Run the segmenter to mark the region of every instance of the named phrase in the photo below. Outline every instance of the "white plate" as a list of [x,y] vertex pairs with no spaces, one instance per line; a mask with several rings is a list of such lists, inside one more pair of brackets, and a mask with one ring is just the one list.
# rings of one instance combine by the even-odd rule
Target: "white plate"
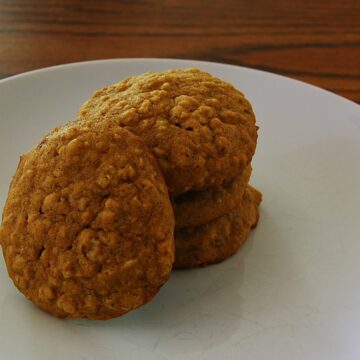
[[232,83],[244,91],[253,104],[260,128],[258,147],[253,166],[254,170],[252,182],[265,193],[259,225],[237,255],[221,264],[191,271],[176,271],[151,303],[121,318],[106,322],[75,320],[58,320],[38,310],[16,290],[6,273],[4,261],[0,260],[0,359],[8,359],[189,359],[360,359],[360,189],[360,106],[335,95],[307,84],[264,72],[227,65],[183,60],[126,59],[79,63],[45,69],[13,77],[0,82],[0,157],[1,206],[5,199],[9,182],[18,162],[18,155],[32,147],[43,134],[55,126],[73,118],[79,106],[96,89],[133,74],[170,68],[198,67]]

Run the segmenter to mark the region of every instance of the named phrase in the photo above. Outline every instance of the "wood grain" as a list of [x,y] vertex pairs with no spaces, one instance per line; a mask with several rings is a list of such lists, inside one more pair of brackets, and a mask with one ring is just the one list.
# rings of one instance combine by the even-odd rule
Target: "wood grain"
[[257,0],[191,1],[169,0],[156,1],[136,0],[119,1],[71,0],[34,1],[26,0],[0,0],[0,77],[4,78],[21,72],[52,65],[77,61],[107,58],[140,57],[164,57],[197,59],[229,63],[266,70],[298,79],[322,87],[360,103],[360,2],[356,0],[303,0],[299,1],[277,0]]

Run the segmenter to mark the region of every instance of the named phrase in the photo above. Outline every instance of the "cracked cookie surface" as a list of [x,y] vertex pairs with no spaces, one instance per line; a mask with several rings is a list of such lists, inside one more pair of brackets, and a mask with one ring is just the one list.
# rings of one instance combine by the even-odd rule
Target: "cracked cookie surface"
[[140,139],[118,126],[110,131],[101,122],[90,128],[73,123],[49,133],[33,150],[22,156],[15,175],[11,183],[3,214],[3,220],[0,230],[0,239],[9,275],[22,293],[42,309],[59,317],[76,317],[94,319],[107,319],[120,316],[150,301],[170,275],[174,258],[174,216],[164,179],[154,157]]
[[176,248],[174,268],[183,269],[209,265],[220,262],[233,255],[246,240],[251,229],[256,226],[259,216],[259,212],[258,208],[262,198],[261,192],[250,186],[247,186],[241,204],[227,214],[220,217],[204,225],[190,228],[186,228],[175,231],[175,244]]
[[255,117],[250,104],[242,93],[229,84],[199,70],[189,69],[185,70],[171,70],[158,73],[147,73],[129,78],[98,91],[82,106],[78,114],[78,121],[86,121],[95,122],[111,120],[142,138],[155,155],[162,170],[170,192],[175,196],[190,191],[202,190],[219,186],[224,182],[241,174],[249,164],[255,151],[257,136],[257,128],[255,124]]

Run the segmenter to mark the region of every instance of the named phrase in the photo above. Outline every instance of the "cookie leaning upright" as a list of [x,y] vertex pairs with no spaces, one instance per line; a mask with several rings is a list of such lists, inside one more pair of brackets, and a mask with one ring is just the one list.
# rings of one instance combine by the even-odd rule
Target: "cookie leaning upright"
[[81,108],[78,116],[81,121],[113,121],[142,138],[155,155],[161,168],[170,191],[174,196],[190,191],[197,191],[215,187],[241,174],[250,163],[255,150],[257,138],[257,128],[255,124],[255,117],[250,104],[241,93],[231,85],[204,72],[194,69],[173,70],[157,73],[148,73],[130,78],[96,92]]
[[94,319],[107,319],[122,315],[150,301],[170,275],[174,258],[174,217],[165,183],[154,157],[140,139],[120,127],[113,128],[110,132],[102,122],[90,127],[73,123],[49,133],[38,146],[22,157],[10,187],[3,214],[3,220],[0,230],[0,239],[9,275],[22,293],[42,309],[59,317],[80,317]]

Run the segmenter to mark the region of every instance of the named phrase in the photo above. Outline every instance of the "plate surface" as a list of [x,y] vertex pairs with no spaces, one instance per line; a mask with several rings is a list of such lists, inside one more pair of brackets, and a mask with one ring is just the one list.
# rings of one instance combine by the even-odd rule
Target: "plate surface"
[[358,281],[360,270],[360,106],[321,89],[269,73],[227,65],[183,60],[125,59],[78,63],[35,71],[0,81],[0,208],[5,200],[9,183],[17,165],[19,155],[32,147],[45,132],[73,118],[79,107],[96,89],[137,73],[174,68],[198,67],[232,83],[244,92],[253,105],[260,128],[258,147],[253,163],[252,183],[264,192],[260,222],[248,241],[234,257],[221,264],[195,270],[174,272],[170,280],[151,303],[121,318],[105,322],[77,320],[59,320],[40,311],[20,294],[7,276],[4,261],[0,258],[0,359],[7,359],[185,359],[327,359],[360,359],[360,287]]

